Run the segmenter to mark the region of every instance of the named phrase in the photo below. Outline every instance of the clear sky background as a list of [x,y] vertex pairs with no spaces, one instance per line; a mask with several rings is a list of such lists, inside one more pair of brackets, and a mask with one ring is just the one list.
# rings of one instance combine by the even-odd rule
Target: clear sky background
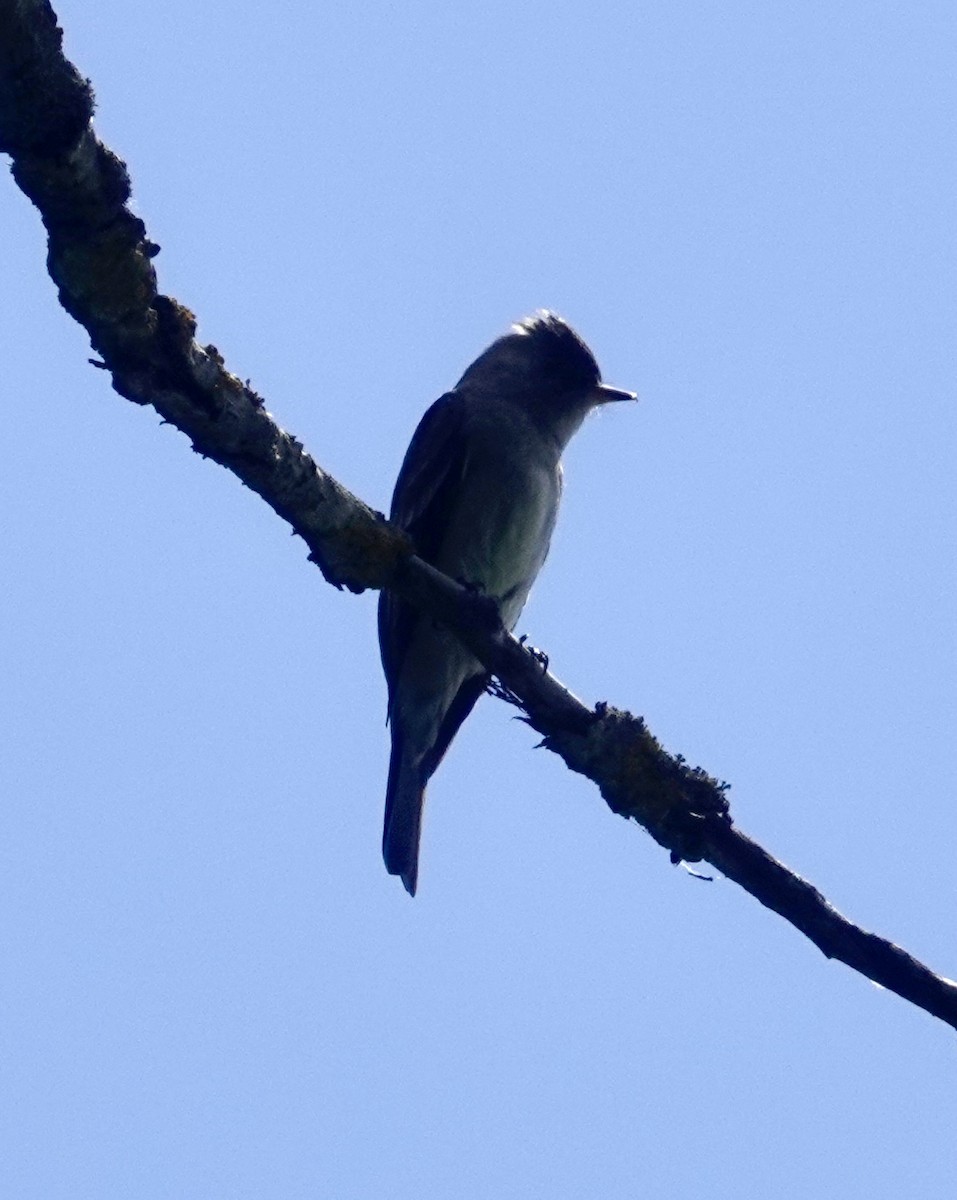
[[[640,391],[641,403],[590,419],[566,456],[566,501],[551,557],[520,624],[573,691],[641,712],[668,747],[730,782],[735,819],[854,918],[957,977],[955,526],[955,13],[951,3],[620,3],[243,5],[57,0],[69,54],[96,85],[99,133],[130,165],[137,209],[158,243],[161,286],[197,312],[201,331],[330,472],[382,510],[420,413],[509,322],[542,305],[562,311],[592,344],[608,381]],[[949,1196],[957,1170],[957,1043],[951,1030],[833,962],[730,883],[698,883],[553,758],[500,702],[482,700],[430,788],[419,896],[412,902],[378,856],[388,745],[371,594],[356,598],[326,586],[286,527],[230,474],[192,454],[184,436],[114,394],[45,274],[42,226],[10,180],[0,188],[3,397],[0,833],[0,1152],[5,1194],[20,1200],[435,1197],[504,1200]]]

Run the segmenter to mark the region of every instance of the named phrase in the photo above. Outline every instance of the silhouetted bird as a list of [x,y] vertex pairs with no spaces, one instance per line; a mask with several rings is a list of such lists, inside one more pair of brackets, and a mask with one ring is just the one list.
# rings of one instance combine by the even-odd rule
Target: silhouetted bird
[[[544,311],[517,324],[476,358],[455,387],[430,407],[417,428],[403,462],[392,501],[391,519],[410,534],[420,557],[454,579],[476,586],[498,602],[504,626],[513,629],[547,554],[562,491],[561,453],[590,410],[604,402],[636,399],[635,394],[603,385],[596,359],[580,337],[559,316]],[[386,800],[383,853],[388,872],[401,876],[408,893],[415,895],[424,790],[455,734],[487,684],[487,672],[454,635],[385,590],[379,601],[380,648],[388,689],[392,745]]]

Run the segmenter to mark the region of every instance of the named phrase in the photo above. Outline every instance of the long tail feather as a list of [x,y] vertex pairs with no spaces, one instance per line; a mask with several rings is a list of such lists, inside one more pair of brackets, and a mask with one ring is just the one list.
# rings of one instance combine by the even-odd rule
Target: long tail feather
[[393,744],[388,780],[383,838],[383,856],[388,873],[400,876],[407,891],[414,896],[416,891],[422,811],[425,792],[425,783],[420,770],[410,763],[402,752],[401,739],[397,739]]

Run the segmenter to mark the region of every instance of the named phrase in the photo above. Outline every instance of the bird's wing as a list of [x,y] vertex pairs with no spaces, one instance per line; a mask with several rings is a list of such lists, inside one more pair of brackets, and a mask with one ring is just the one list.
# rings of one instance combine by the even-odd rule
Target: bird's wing
[[[467,439],[464,435],[462,397],[454,393],[446,393],[427,410],[413,436],[398,476],[389,517],[412,537],[418,556],[429,562],[434,562],[447,529],[450,500],[460,486],[467,467]],[[382,662],[389,689],[390,708],[396,682],[418,615],[414,609],[387,591],[382,591],[379,602],[379,633]]]
[[447,524],[445,517],[449,492],[455,490],[461,482],[465,469],[466,447],[463,432],[463,407],[460,395],[446,393],[427,410],[414,433],[398,476],[392,500],[391,519],[410,534],[420,557],[430,562],[437,552]]

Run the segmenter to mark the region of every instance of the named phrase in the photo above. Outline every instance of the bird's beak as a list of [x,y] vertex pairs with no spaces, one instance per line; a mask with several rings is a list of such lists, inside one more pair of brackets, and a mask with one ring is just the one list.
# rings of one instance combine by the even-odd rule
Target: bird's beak
[[593,395],[596,404],[600,404],[618,401],[636,401],[638,398],[637,393],[613,387],[604,383],[600,383],[594,388]]

